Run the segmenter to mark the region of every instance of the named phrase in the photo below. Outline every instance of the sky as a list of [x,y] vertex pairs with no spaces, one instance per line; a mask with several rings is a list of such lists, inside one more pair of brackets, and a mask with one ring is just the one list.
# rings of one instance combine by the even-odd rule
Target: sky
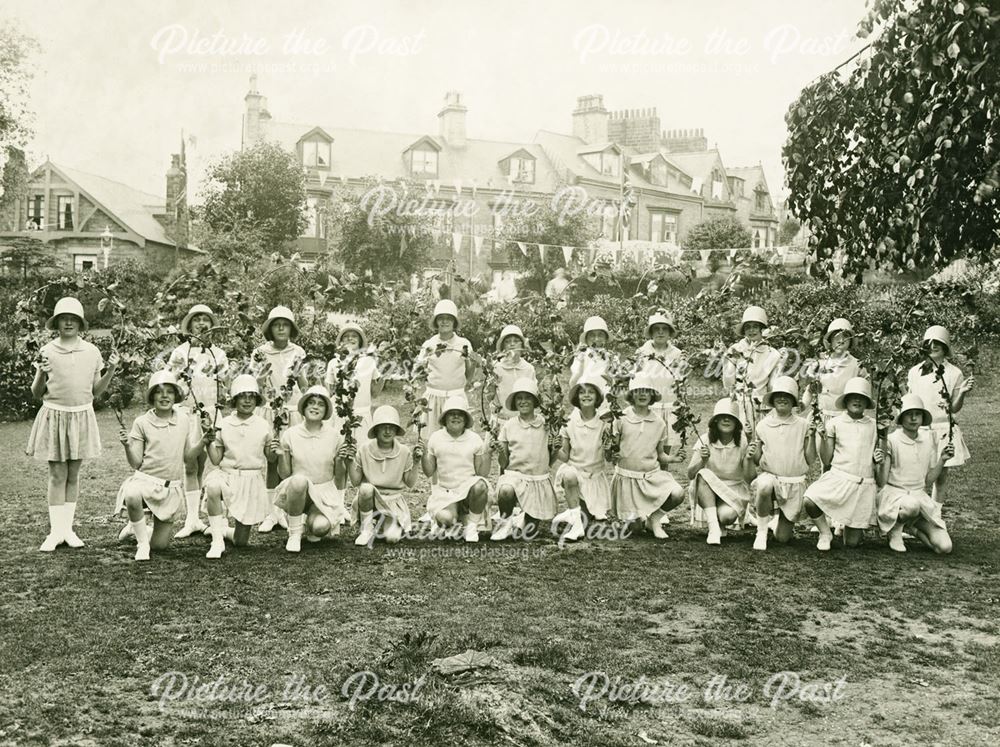
[[727,167],[762,163],[773,195],[785,193],[780,151],[786,136],[784,114],[803,86],[844,61],[865,44],[853,35],[865,11],[864,0],[584,0],[483,2],[479,0],[194,1],[5,0],[0,21],[12,17],[41,43],[32,90],[35,136],[28,149],[34,166],[48,159],[162,195],[171,153],[178,151],[182,132],[194,138],[187,151],[193,199],[207,162],[240,146],[243,99],[253,72],[274,120],[437,135],[437,115],[447,91],[460,91],[468,108],[467,129],[471,138],[530,142],[538,129],[572,133],[571,113],[579,95],[602,94],[608,110],[657,108],[662,130],[702,128],[711,148],[717,146]]

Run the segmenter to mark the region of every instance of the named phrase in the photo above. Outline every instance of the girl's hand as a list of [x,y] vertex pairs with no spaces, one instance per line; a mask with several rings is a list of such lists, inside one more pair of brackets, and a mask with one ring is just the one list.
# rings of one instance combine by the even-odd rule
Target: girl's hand
[[686,455],[686,448],[682,446],[675,454],[671,455],[670,460],[672,462],[684,462]]
[[747,453],[747,458],[756,458],[759,450],[759,446],[757,441],[751,441],[748,446]]
[[884,452],[881,447],[877,447],[874,452],[873,459],[876,464],[880,464],[884,461],[885,456]]
[[206,430],[201,439],[202,443],[206,447],[215,441],[216,437],[216,429],[213,427]]
[[551,432],[548,436],[547,441],[548,446],[550,449],[555,448],[561,445],[561,439],[559,435]]
[[709,458],[710,454],[710,450],[706,444],[702,443],[699,450],[700,457],[703,462],[707,462]]
[[352,444],[343,444],[338,451],[337,457],[345,461],[352,461],[356,455],[356,447]]
[[959,389],[959,393],[965,394],[970,393],[974,385],[974,376],[969,376],[963,383]]
[[279,456],[282,452],[282,448],[279,439],[273,437],[268,443],[268,447],[271,452]]
[[413,457],[415,461],[421,460],[425,452],[425,448],[422,442],[418,441],[414,446],[412,452]]
[[51,363],[48,359],[46,355],[41,354],[37,363],[38,369],[47,375],[51,372],[52,368]]
[[128,433],[124,428],[120,428],[118,435],[119,440],[122,445],[127,445],[128,439]]
[[955,448],[954,443],[948,443],[942,451],[942,455],[946,461],[954,457],[955,453]]
[[817,425],[811,421],[807,429],[807,438],[813,438],[817,431]]
[[115,370],[120,362],[120,357],[117,351],[112,351],[107,361],[108,367]]

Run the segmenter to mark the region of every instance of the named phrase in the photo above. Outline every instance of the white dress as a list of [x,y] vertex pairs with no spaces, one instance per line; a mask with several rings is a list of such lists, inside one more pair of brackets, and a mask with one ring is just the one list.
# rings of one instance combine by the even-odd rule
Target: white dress
[[[920,396],[925,408],[931,413],[932,422],[928,429],[935,431],[939,452],[946,448],[949,438],[948,415],[944,408],[940,382],[936,381],[934,373],[921,374],[922,363],[908,370],[907,387],[910,392]],[[971,458],[961,430],[955,421],[951,436],[955,451],[954,456],[944,463],[945,467],[961,466]],[[965,378],[960,369],[949,362],[945,360],[943,377],[949,393],[953,396],[955,392],[964,382]]]

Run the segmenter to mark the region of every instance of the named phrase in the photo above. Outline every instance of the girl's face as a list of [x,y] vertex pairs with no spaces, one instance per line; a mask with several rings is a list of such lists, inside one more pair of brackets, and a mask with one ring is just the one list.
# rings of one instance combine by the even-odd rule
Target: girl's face
[[456,320],[452,316],[445,314],[438,316],[435,321],[438,334],[444,336],[450,336],[456,330]]
[[643,407],[647,407],[651,404],[653,397],[652,392],[647,389],[639,389],[633,391],[632,396],[634,406]]
[[322,421],[326,417],[327,408],[326,401],[321,397],[316,395],[312,395],[307,398],[303,408],[303,413],[307,421],[314,422]]
[[790,414],[794,405],[795,401],[791,395],[784,393],[775,393],[772,398],[772,404],[777,414],[784,417]]
[[257,403],[257,396],[252,392],[242,392],[234,397],[235,407],[238,415],[246,417],[254,413]]
[[947,347],[937,340],[931,340],[929,343],[929,354],[931,358],[937,362],[943,361],[947,351]]
[[842,331],[837,331],[830,339],[831,351],[836,354],[843,354],[849,350],[851,343],[851,335]]
[[56,322],[56,327],[61,336],[74,337],[78,335],[82,326],[80,320],[76,315],[63,313],[58,316]]
[[521,338],[516,335],[509,335],[502,341],[502,349],[505,351],[519,351],[523,349],[523,342]]
[[385,446],[391,445],[396,435],[396,428],[390,424],[383,424],[376,427],[375,431],[376,435],[376,439],[379,444]]
[[450,411],[445,416],[445,426],[447,431],[453,436],[459,435],[465,430],[466,424],[466,418],[463,412],[457,411]]
[[900,421],[904,429],[912,432],[917,430],[923,425],[923,415],[921,411],[917,410],[909,410],[901,414]]
[[668,344],[672,337],[672,330],[667,324],[654,324],[650,330],[652,339],[655,345],[662,346]]
[[846,395],[845,402],[845,408],[848,414],[853,418],[859,418],[863,416],[868,403],[867,398],[862,395],[854,394]]
[[210,316],[203,313],[199,313],[192,317],[190,324],[191,331],[196,335],[201,336],[212,328],[212,320]]
[[744,334],[749,341],[756,342],[761,340],[764,327],[762,324],[755,322],[748,322],[743,325]]
[[716,425],[718,430],[721,435],[726,435],[730,436],[735,433],[737,426],[737,421],[733,418],[729,416],[720,416],[716,421]]
[[597,348],[601,348],[605,347],[608,341],[608,334],[601,330],[593,330],[586,335],[585,341],[588,346]]
[[361,337],[354,331],[345,332],[341,337],[341,343],[349,352],[353,352],[361,348]]
[[581,407],[596,407],[598,397],[596,388],[588,384],[581,387],[578,393],[578,401]]
[[162,384],[155,387],[152,393],[152,402],[154,407],[157,411],[164,412],[170,411],[177,400],[177,394],[174,386],[169,384]]
[[535,407],[535,398],[530,394],[526,392],[520,392],[515,394],[513,403],[517,412],[522,415],[529,416],[533,414]]
[[272,338],[275,343],[287,343],[290,338],[292,327],[291,323],[287,320],[283,319],[276,319],[271,323],[270,328]]

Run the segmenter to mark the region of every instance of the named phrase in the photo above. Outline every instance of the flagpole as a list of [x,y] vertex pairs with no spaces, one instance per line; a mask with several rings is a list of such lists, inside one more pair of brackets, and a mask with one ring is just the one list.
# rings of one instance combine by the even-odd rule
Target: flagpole
[[624,191],[624,153],[619,153],[620,177],[619,212],[619,232],[620,254],[620,261],[624,254],[624,218],[625,214]]

